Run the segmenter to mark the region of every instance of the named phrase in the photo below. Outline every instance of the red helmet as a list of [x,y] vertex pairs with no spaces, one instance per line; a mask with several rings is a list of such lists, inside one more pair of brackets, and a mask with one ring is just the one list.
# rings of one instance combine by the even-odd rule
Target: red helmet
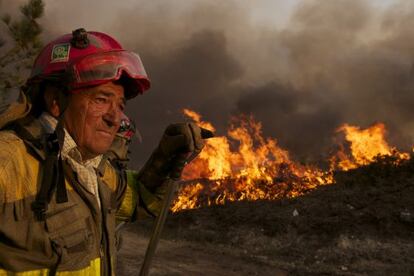
[[121,45],[113,38],[103,33],[97,32],[87,32],[83,29],[78,29],[69,34],[64,35],[46,45],[36,59],[32,70],[31,75],[26,84],[31,85],[47,80],[52,80],[64,76],[65,83],[70,91],[81,88],[102,84],[109,81],[119,80],[124,85],[125,91],[125,97],[129,99],[149,89],[150,83],[140,58],[137,54],[123,49]]

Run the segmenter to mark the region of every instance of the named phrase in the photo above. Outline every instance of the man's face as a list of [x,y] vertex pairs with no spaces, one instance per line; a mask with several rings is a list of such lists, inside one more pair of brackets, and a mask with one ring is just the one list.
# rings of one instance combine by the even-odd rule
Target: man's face
[[89,159],[108,151],[119,128],[125,104],[124,91],[123,86],[111,82],[76,92],[70,96],[68,105],[64,115],[64,122],[66,128],[77,144],[80,151],[84,159]]

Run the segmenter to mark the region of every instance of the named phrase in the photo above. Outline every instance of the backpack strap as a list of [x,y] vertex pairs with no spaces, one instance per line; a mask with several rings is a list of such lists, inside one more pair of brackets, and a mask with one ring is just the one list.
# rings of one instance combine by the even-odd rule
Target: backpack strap
[[54,186],[56,182],[58,158],[59,146],[57,141],[57,137],[54,133],[48,137],[47,145],[48,145],[46,160],[44,162],[44,172],[42,178],[41,185],[35,200],[32,204],[32,209],[35,213],[36,217],[39,221],[45,219],[46,214]]
[[29,148],[37,154],[43,164],[43,170],[44,172],[40,183],[40,187],[32,206],[35,216],[39,220],[44,220],[53,193],[56,188],[56,203],[63,203],[68,201],[63,168],[62,161],[60,154],[60,149],[58,136],[59,132],[58,127],[54,133],[48,135],[42,134],[40,130],[41,126],[32,121],[29,125],[22,122],[16,122],[13,127],[16,133],[25,143]]

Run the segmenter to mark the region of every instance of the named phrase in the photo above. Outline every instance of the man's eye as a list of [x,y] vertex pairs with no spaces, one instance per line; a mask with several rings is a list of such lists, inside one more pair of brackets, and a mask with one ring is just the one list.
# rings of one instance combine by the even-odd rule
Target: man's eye
[[107,99],[102,97],[99,97],[95,98],[95,101],[98,103],[106,103],[107,101]]

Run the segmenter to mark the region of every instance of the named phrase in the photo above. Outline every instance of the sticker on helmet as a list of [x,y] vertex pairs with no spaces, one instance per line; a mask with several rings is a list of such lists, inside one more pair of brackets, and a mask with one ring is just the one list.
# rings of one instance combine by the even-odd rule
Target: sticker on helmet
[[52,63],[57,62],[65,62],[69,60],[70,45],[69,43],[66,43],[62,44],[58,44],[53,46],[51,60]]

